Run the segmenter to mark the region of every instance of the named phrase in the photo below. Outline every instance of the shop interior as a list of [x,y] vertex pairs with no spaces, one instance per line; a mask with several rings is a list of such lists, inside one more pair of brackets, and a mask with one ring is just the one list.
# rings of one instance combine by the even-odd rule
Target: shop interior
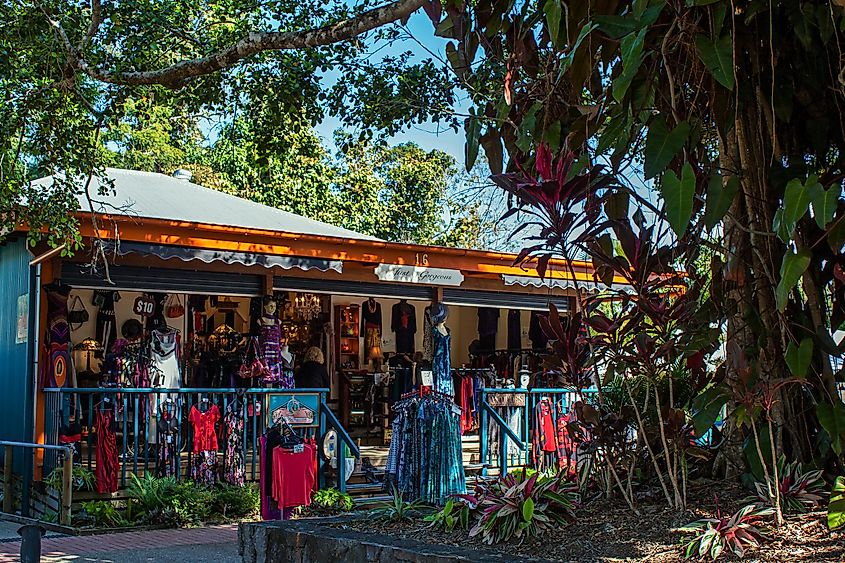
[[[68,303],[76,387],[245,388],[249,387],[291,388],[309,347],[320,349],[331,384],[330,404],[351,436],[364,445],[384,445],[390,441],[391,406],[404,395],[428,383],[431,371],[431,347],[424,335],[432,333],[426,317],[430,301],[278,291],[270,298],[153,293],[73,288]],[[456,403],[463,407],[462,430],[472,433],[478,426],[476,396],[480,387],[520,386],[519,371],[535,374],[541,371],[540,355],[547,345],[535,311],[451,305],[447,322],[451,336],[451,357]],[[250,377],[244,365],[253,365],[256,359],[281,365],[281,372]],[[148,362],[153,355],[157,369],[135,370],[137,362]],[[277,351],[267,349],[266,339],[277,340]],[[274,331],[269,329],[268,318],[273,318]]]

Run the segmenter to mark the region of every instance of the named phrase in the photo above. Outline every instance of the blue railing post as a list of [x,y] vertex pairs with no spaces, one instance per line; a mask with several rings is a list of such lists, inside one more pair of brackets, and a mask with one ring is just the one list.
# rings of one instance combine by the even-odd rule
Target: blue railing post
[[[320,412],[318,433],[317,436],[317,447],[318,451],[317,455],[318,459],[318,488],[323,490],[326,486],[326,476],[327,464],[331,462],[324,459],[322,448],[322,442],[324,439],[327,431],[326,428],[326,415],[322,406],[321,407]],[[320,396],[321,400],[321,405],[327,405],[327,395],[321,392]]]
[[487,458],[488,454],[487,433],[487,421],[488,421],[486,409],[484,407],[487,401],[486,400],[485,390],[482,386],[480,390],[480,400],[479,405],[481,405],[480,412],[479,446],[480,456],[480,462],[482,465],[481,472],[482,476],[487,476],[488,472],[488,465],[489,461]]

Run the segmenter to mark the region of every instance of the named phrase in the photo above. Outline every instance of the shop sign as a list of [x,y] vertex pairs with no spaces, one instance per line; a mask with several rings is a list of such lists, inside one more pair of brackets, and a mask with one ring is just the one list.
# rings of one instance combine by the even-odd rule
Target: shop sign
[[136,298],[134,303],[133,310],[135,314],[144,317],[152,317],[155,311],[155,300],[148,296],[144,295]]
[[465,278],[460,270],[452,269],[424,267],[408,265],[386,264],[379,264],[375,269],[375,273],[380,281],[384,281],[415,284],[443,285],[448,286],[460,286]]
[[279,421],[284,420],[291,426],[300,427],[314,427],[319,426],[320,393],[273,393],[268,395],[267,423],[268,427],[276,425]]

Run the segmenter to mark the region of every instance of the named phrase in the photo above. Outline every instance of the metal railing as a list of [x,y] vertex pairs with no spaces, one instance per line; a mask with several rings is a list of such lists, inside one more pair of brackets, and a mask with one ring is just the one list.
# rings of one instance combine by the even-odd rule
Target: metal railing
[[[321,428],[326,429],[329,425],[337,434],[338,440],[337,442],[338,446],[336,450],[337,458],[337,489],[342,492],[346,492],[346,471],[344,445],[348,448],[355,458],[360,458],[360,453],[359,449],[335,415],[323,401],[321,408]],[[329,461],[324,459],[323,463],[328,465]],[[321,471],[321,475],[325,475],[325,471]],[[324,482],[319,485],[324,487]]]
[[[355,455],[360,455],[356,446],[325,403],[330,389],[199,388],[165,389],[157,388],[46,388],[45,441],[49,444],[59,444],[61,429],[68,426],[72,415],[82,428],[82,439],[75,450],[79,463],[90,470],[95,471],[97,461],[95,410],[108,401],[115,414],[115,429],[119,467],[118,488],[126,488],[129,475],[142,476],[155,473],[157,464],[156,407],[170,399],[179,425],[174,438],[176,478],[182,478],[193,461],[193,433],[188,417],[192,407],[205,399],[218,406],[222,418],[231,408],[238,409],[243,426],[239,433],[245,480],[258,482],[260,473],[259,438],[266,430],[270,396],[276,394],[297,397],[317,394],[321,412],[314,426],[295,429],[305,438],[321,442],[329,425]],[[218,427],[220,466],[226,465],[226,433],[221,431],[223,424],[221,420]],[[319,453],[318,474],[320,486],[324,484],[328,465]],[[44,475],[57,465],[53,456],[44,455]],[[338,473],[343,473],[342,463],[338,463]]]
[[[596,389],[587,389],[579,393],[571,389],[551,388],[519,389],[485,388],[481,390],[479,445],[483,474],[487,474],[488,468],[498,466],[501,475],[507,474],[508,466],[527,466],[532,464],[533,437],[537,424],[536,409],[541,400],[548,399],[552,407],[551,414],[555,432],[557,431],[558,416],[568,416],[576,401],[589,399],[596,394]],[[495,452],[490,446],[497,445]]]
[[[59,511],[59,523],[66,526],[71,525],[72,483],[73,447],[66,445],[60,445],[40,444],[10,441],[0,441],[0,446],[4,447],[4,493],[2,509],[4,513],[13,514],[15,509],[14,492],[13,465],[15,448],[27,450],[44,450],[50,452],[59,452],[63,454],[62,465],[62,487]],[[28,470],[29,464],[25,464],[23,479],[21,507],[21,514],[26,517],[29,512],[29,489],[31,485],[30,474]]]

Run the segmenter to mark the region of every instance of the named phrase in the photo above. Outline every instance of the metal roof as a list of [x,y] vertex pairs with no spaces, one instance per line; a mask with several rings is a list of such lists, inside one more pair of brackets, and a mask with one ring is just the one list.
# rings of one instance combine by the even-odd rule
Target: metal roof
[[[113,182],[115,190],[100,196],[92,181],[90,191],[95,202],[95,211],[105,214],[247,228],[362,240],[381,240],[376,238],[231,195],[164,174],[112,168],[106,168],[106,177]],[[89,206],[84,193],[77,194],[80,210],[88,210]],[[47,186],[52,185],[52,177],[45,177],[34,181],[34,185]],[[107,186],[105,179],[99,179],[100,186]],[[80,191],[86,179],[81,179],[79,183]]]

